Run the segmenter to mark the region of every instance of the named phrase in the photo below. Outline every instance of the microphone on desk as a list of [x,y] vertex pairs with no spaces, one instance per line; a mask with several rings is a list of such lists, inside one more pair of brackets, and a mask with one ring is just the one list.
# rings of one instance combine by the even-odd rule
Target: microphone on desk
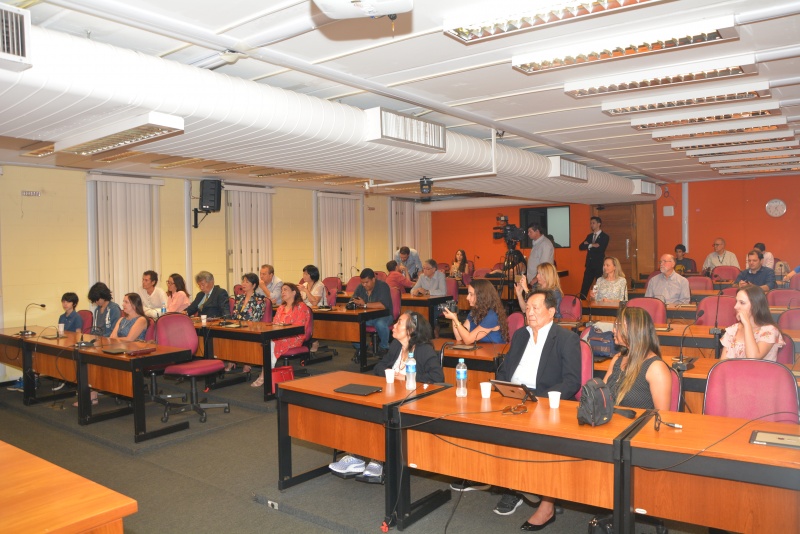
[[698,358],[692,358],[684,359],[683,348],[687,330],[699,320],[703,316],[705,312],[704,310],[700,310],[693,322],[686,326],[682,334],[680,347],[679,360],[673,363],[672,368],[679,372],[684,372],[694,367],[693,362]]
[[585,324],[586,327],[590,327],[594,325],[593,317],[592,304],[592,299],[587,297],[587,302],[589,310],[589,319]]
[[716,306],[715,310],[715,314],[714,327],[709,330],[709,333],[713,335],[720,335],[722,332],[718,325],[718,315],[721,297],[723,294],[723,290],[720,290],[717,296]]
[[27,313],[28,309],[32,306],[38,306],[44,309],[46,304],[30,303],[25,309],[24,320],[23,330],[18,333],[21,336],[26,337],[30,336],[34,336],[36,333],[27,329]]

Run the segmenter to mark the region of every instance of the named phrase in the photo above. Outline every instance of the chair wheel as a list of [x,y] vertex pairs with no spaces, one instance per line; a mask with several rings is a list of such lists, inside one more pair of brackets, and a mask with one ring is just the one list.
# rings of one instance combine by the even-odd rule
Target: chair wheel
[[205,423],[207,419],[207,417],[206,415],[202,415],[199,420],[201,423]]
[[161,417],[161,420],[163,423],[167,423],[168,421],[168,417],[169,416],[165,415]]
[[225,407],[224,409],[224,413],[230,413],[230,407]]

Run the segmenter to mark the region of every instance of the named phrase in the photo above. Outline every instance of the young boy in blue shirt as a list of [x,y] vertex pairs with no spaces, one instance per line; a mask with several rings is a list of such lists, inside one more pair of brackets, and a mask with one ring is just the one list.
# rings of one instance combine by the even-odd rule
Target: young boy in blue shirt
[[78,305],[79,299],[76,293],[72,292],[67,292],[61,297],[62,306],[64,313],[59,317],[58,324],[64,324],[64,331],[80,332],[82,331],[83,323],[81,316],[75,309]]

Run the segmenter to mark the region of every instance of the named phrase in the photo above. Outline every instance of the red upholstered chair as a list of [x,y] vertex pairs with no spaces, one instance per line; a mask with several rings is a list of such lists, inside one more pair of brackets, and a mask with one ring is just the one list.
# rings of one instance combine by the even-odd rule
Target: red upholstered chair
[[703,276],[688,276],[687,279],[691,291],[702,290],[713,290],[713,284],[710,278]]
[[647,311],[655,324],[667,324],[667,315],[665,303],[659,299],[650,297],[640,297],[629,300],[627,304],[628,307],[636,307],[641,308]]
[[784,345],[778,352],[777,357],[777,362],[792,367],[795,362],[795,357],[794,342],[792,338],[786,334],[782,334]]
[[[157,344],[188,349],[193,356],[198,348],[199,340],[191,318],[179,313],[169,313],[159,317],[154,324],[153,332],[154,340]],[[150,378],[149,391],[151,401],[167,405],[170,398],[180,398],[186,402],[186,394],[174,395],[166,395],[159,391],[157,384],[157,376],[164,374],[164,370],[171,364],[164,364],[145,368],[143,372],[146,377]]]
[[697,272],[697,269],[695,260],[684,256],[684,260],[688,262],[690,264],[689,265],[686,272]]
[[[325,287],[329,289],[334,289],[334,295],[339,292],[342,288],[342,281],[337,277],[328,277],[324,279],[323,278],[322,282]],[[328,303],[332,305],[330,301]]]
[[671,396],[670,407],[670,411],[680,411],[680,403],[682,390],[681,386],[682,386],[680,378],[678,374],[674,369],[670,369],[670,372],[672,380]]
[[472,279],[472,275],[466,273],[462,275],[462,279],[461,279],[464,286],[467,286],[471,284]]
[[146,330],[144,339],[145,341],[154,342],[155,340],[155,327],[156,321],[149,317],[148,316],[147,321],[148,325]]
[[800,329],[800,309],[791,309],[782,313],[779,317],[778,323],[779,329],[784,330],[796,330]]
[[458,283],[456,279],[452,278],[446,278],[446,291],[448,296],[453,300],[458,301]]
[[91,333],[92,328],[93,324],[93,313],[89,310],[77,310],[82,320],[82,333],[87,334]]
[[715,281],[720,280],[735,280],[741,272],[737,267],[731,266],[718,266],[713,269],[711,278]]
[[769,306],[775,306],[800,307],[800,291],[792,289],[773,289],[766,294],[767,300]]
[[520,312],[514,312],[508,316],[507,323],[508,321],[508,332],[509,340],[512,338],[514,333],[519,329],[525,326],[525,319],[524,315]]
[[645,283],[645,288],[647,285],[651,279],[659,274],[661,274],[661,271],[660,270],[656,270],[652,272],[651,272],[648,276]]
[[563,321],[570,322],[580,322],[582,318],[582,305],[581,301],[577,296],[571,295],[563,295],[559,308],[560,313]]
[[[580,340],[581,354],[581,387],[593,377],[594,368],[593,355],[590,345],[584,340]],[[575,396],[575,400],[580,401],[581,395],[581,390],[579,389]]]
[[[224,361],[216,359],[196,359],[185,363],[169,365],[164,370],[164,375],[178,376],[191,379],[190,402],[186,404],[178,404],[166,402],[162,421],[167,422],[170,415],[181,413],[192,410],[200,414],[200,422],[207,422],[206,408],[223,408],[225,413],[230,413],[230,407],[228,403],[208,403],[200,400],[197,379],[220,372],[224,369]],[[168,314],[161,317],[157,322],[156,331],[157,339],[160,344],[185,348],[193,353],[197,350],[198,338],[194,326],[190,318],[181,314]]]
[[502,270],[503,268],[503,263],[501,262],[499,262],[495,264],[491,270]]
[[375,275],[376,279],[385,282],[388,276],[387,272],[381,271],[375,271]]
[[[312,343],[313,327],[313,313],[311,313],[309,317],[309,321],[305,329],[302,345],[298,347],[291,348],[278,358],[275,365],[276,367],[290,365],[288,359],[299,358],[301,366],[305,366],[310,359],[310,348]],[[329,360],[332,358],[330,356],[325,358],[321,358],[314,362]]]
[[[482,268],[476,270],[473,275],[472,279],[479,278],[483,278],[491,272],[491,270],[489,269]],[[502,264],[501,267],[502,269]]]
[[348,293],[353,293],[358,286],[359,284],[360,286],[361,281],[359,276],[354,276],[347,282],[345,290]]
[[475,269],[474,262],[468,260],[467,262],[468,268],[468,272],[472,273]]
[[715,364],[709,372],[706,389],[703,413],[707,415],[714,415],[747,419],[757,418],[761,421],[767,421],[797,424],[799,400],[796,378],[786,366],[773,361],[750,359],[727,359]]
[[229,301],[230,315],[233,316],[235,309],[235,297],[229,297]]
[[234,287],[234,295],[244,294],[245,292],[243,286],[240,284],[236,284]]
[[796,275],[790,280],[789,289],[797,290],[800,290],[800,275]]
[[706,326],[714,326],[715,324],[722,327],[726,327],[736,323],[735,298],[730,296],[716,296],[703,298],[698,305],[698,313],[703,309],[704,315],[697,320],[697,325]]
[[402,293],[400,288],[394,287],[390,287],[391,296],[393,309],[392,310],[392,315],[395,323],[401,314]]
[[444,273],[448,273],[451,266],[447,263],[442,262],[438,262],[437,265],[437,270]]
[[326,287],[327,295],[327,301],[328,305],[332,307],[336,306],[337,300],[337,291],[335,288],[331,287]]
[[273,316],[273,308],[271,302],[268,301],[265,307],[264,312],[261,319],[261,322],[266,323],[271,323]]
[[739,289],[738,287],[729,287],[722,290],[721,291],[722,295],[725,296],[731,296],[735,298],[736,294],[738,293]]

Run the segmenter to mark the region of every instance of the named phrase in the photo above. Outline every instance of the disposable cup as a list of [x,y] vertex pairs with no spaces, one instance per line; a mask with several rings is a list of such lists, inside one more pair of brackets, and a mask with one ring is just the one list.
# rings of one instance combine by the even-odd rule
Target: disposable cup
[[201,324],[204,326],[208,325],[207,324],[207,320],[208,316],[206,315],[201,315]]
[[394,383],[395,379],[395,373],[393,369],[386,369],[385,372],[386,381],[389,385],[390,384]]
[[557,391],[548,392],[549,399],[549,403],[551,408],[555,409],[559,408],[560,402],[561,392]]
[[64,335],[65,325],[63,324],[58,324],[57,329],[59,337]]
[[481,393],[481,397],[485,399],[490,398],[491,394],[492,386],[491,382],[481,382],[480,385]]

